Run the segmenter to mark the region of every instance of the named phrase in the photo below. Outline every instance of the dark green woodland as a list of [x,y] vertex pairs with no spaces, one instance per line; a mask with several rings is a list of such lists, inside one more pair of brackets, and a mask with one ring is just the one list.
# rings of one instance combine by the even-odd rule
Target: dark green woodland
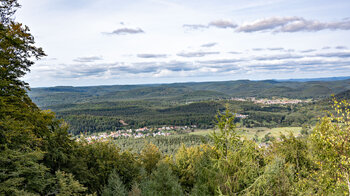
[[[29,97],[42,109],[49,109],[55,112],[57,117],[65,120],[70,126],[69,131],[74,134],[85,133],[93,133],[107,131],[114,131],[119,129],[136,128],[147,126],[180,125],[195,125],[201,128],[213,128],[216,114],[228,109],[232,112],[250,116],[240,121],[242,125],[248,127],[266,127],[301,126],[305,124],[315,125],[318,118],[324,115],[324,111],[330,109],[332,104],[330,98],[333,93],[338,97],[346,96],[350,86],[350,80],[338,80],[336,81],[285,82],[271,81],[237,81],[198,83],[166,84],[154,85],[136,85],[85,87],[62,87],[36,88],[29,91]],[[297,99],[303,101],[296,104],[275,104],[271,105],[252,102],[251,97],[258,99],[276,99],[281,98],[293,100]],[[245,98],[247,101],[237,101],[238,98]],[[120,124],[120,120],[126,122],[127,126]]]

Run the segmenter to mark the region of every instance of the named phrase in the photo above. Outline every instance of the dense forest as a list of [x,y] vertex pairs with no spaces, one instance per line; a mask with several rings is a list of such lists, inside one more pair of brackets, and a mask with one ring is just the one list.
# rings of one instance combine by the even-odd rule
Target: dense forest
[[[301,126],[305,124],[315,125],[318,118],[324,115],[324,111],[331,108],[331,103],[329,99],[321,99],[321,100],[308,103],[304,103],[283,105],[271,105],[257,104],[250,101],[218,100],[202,101],[184,104],[175,104],[166,106],[159,104],[162,102],[136,101],[127,101],[105,102],[94,103],[90,102],[78,104],[73,104],[61,105],[49,107],[56,113],[57,117],[65,120],[70,126],[69,131],[74,134],[87,133],[92,133],[132,128],[138,128],[146,126],[153,127],[168,125],[180,126],[195,125],[199,128],[205,129],[214,127],[215,116],[218,112],[222,112],[227,109],[235,113],[248,115],[248,118],[235,119],[244,127],[263,127],[296,126]],[[127,125],[120,124],[120,120],[123,120]]]
[[[74,134],[85,133],[92,133],[122,129],[135,128],[146,126],[154,126],[172,125],[176,126],[195,125],[200,128],[214,128],[215,113],[228,109],[232,112],[250,116],[240,120],[241,125],[247,127],[265,127],[302,126],[306,124],[314,126],[319,118],[324,115],[324,111],[331,109],[330,95],[334,94],[338,97],[350,98],[344,92],[349,92],[350,80],[345,78],[344,80],[320,81],[249,81],[203,82],[197,83],[161,84],[145,85],[125,85],[81,87],[62,87],[36,88],[29,91],[29,95],[36,104],[42,109],[49,109],[55,112],[58,118],[63,119],[70,125],[69,132]],[[248,99],[244,101],[237,101],[236,98],[248,98],[252,96],[257,99],[271,99],[282,98],[293,99],[297,98],[303,101],[296,104],[275,104],[271,105],[256,103]],[[126,122],[128,126],[120,124],[120,120]]]
[[161,99],[164,104],[193,102],[198,101],[234,97],[255,97],[264,98],[281,97],[303,99],[314,98],[312,99],[326,98],[333,94],[337,94],[350,89],[350,79],[327,81],[309,81],[305,82],[289,81],[276,81],[272,80],[258,81],[241,80],[235,81],[211,82],[185,83],[163,84],[141,85],[121,85],[105,86],[75,87],[63,86],[44,88],[34,88],[29,94],[33,101],[43,108],[50,106],[65,104],[91,102],[111,102],[125,100],[157,100]]
[[[20,6],[16,0],[0,0],[0,135],[0,195],[7,195],[153,195],[299,195],[349,195],[350,146],[349,140],[350,134],[350,103],[339,99],[347,96],[349,92],[341,94],[333,99],[331,110],[320,119],[313,130],[298,137],[291,135],[282,135],[279,139],[260,145],[254,141],[238,137],[234,114],[226,109],[234,109],[225,106],[225,111],[218,112],[214,122],[216,129],[206,140],[196,137],[187,138],[185,143],[193,143],[193,145],[181,145],[172,156],[161,152],[158,148],[166,144],[177,145],[183,138],[175,137],[171,142],[160,139],[146,142],[140,150],[121,149],[119,144],[111,142],[97,142],[88,143],[84,140],[77,141],[68,133],[69,127],[64,121],[57,119],[52,111],[42,110],[28,97],[29,86],[21,78],[29,71],[34,59],[42,58],[45,54],[41,48],[35,46],[34,38],[30,33],[29,28],[14,20],[13,15]],[[271,108],[259,108],[262,117],[265,112],[289,111],[296,108]],[[182,110],[182,106],[172,108],[160,109],[156,112],[170,112],[175,113]],[[197,111],[207,111],[200,105],[193,105],[194,109],[189,111],[191,115]],[[203,102],[207,105],[215,105],[214,109],[207,112],[213,112],[222,107],[215,102]],[[277,119],[275,123],[283,123],[278,115],[268,120]],[[85,110],[90,113],[99,112],[94,110]],[[105,126],[120,126],[120,124],[110,125]],[[329,99],[323,102],[329,104]]]

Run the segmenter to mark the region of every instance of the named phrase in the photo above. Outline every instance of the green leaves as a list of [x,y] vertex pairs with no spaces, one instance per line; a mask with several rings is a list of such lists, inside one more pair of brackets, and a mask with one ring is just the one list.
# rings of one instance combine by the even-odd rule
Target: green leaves
[[64,196],[69,195],[74,196],[85,195],[84,193],[86,190],[86,188],[81,185],[77,180],[75,180],[72,174],[63,172],[61,171],[56,171],[54,181],[54,187],[52,188],[52,192],[51,192],[47,195],[51,195]]
[[213,142],[215,147],[218,151],[223,157],[227,157],[228,151],[230,150],[234,150],[234,146],[236,145],[239,140],[239,138],[235,130],[236,126],[234,122],[234,116],[229,110],[225,110],[225,114],[219,114],[216,116],[217,122],[217,126],[219,130],[220,131],[214,131],[210,136]]
[[215,176],[217,187],[216,194],[234,195],[242,191],[250,185],[261,174],[263,167],[263,159],[256,147],[256,143],[242,140],[237,134],[235,130],[236,126],[234,122],[234,115],[230,112],[227,109],[224,114],[217,114],[217,126],[219,130],[213,132],[210,136],[213,142],[214,148],[218,154],[216,158],[212,157],[213,165],[212,172],[215,172]]
[[45,55],[42,49],[34,46],[34,37],[30,33],[28,27],[14,21],[11,17],[16,11],[19,6],[16,0],[12,0],[8,1],[0,1],[1,16],[0,21],[0,88],[0,92],[4,95],[8,95],[15,87],[22,88],[22,89],[26,87],[26,82],[20,81],[20,77],[22,77],[29,71],[29,67],[34,64],[33,59],[38,59]]
[[120,179],[118,174],[117,174],[115,170],[114,169],[110,175],[109,175],[107,187],[106,185],[104,189],[103,188],[102,196],[126,196],[127,194],[126,188],[125,187],[123,183]]
[[[320,170],[315,172],[311,177],[320,181],[320,191],[327,193],[330,193],[343,190],[350,193],[350,187],[348,187],[349,182],[350,166],[350,105],[346,100],[338,101],[334,98],[333,100],[334,104],[332,108],[336,111],[333,113],[329,113],[329,116],[323,117],[318,124],[312,133],[311,138],[316,164],[319,166]],[[322,187],[329,187],[325,189]]]
[[142,165],[146,170],[149,174],[150,174],[157,164],[161,159],[161,154],[159,150],[155,145],[151,143],[147,143],[141,153],[139,157]]
[[17,194],[22,193],[27,193],[38,194],[44,192],[50,181],[50,176],[46,174],[49,169],[39,162],[43,157],[43,153],[39,151],[35,151],[29,152],[16,150],[6,149],[1,151],[0,152],[0,194],[9,195]]
[[174,196],[179,196],[183,195],[183,193],[180,185],[177,178],[173,173],[171,169],[168,164],[160,162],[157,167],[157,168],[151,175],[149,180],[144,182],[142,185],[142,195],[149,196],[161,196],[165,195]]

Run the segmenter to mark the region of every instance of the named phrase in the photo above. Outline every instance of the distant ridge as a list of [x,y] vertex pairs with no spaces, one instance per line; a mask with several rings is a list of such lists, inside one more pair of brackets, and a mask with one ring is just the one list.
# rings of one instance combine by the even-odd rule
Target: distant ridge
[[282,79],[272,79],[256,80],[242,79],[236,80],[218,81],[214,81],[186,82],[165,83],[161,83],[147,84],[149,83],[141,84],[116,84],[102,85],[80,86],[62,86],[40,87],[34,87],[30,89],[44,89],[49,91],[52,90],[54,91],[58,89],[60,90],[73,89],[86,90],[87,88],[96,87],[114,88],[118,86],[123,88],[123,90],[127,89],[131,89],[143,87],[154,87],[166,85],[176,86],[181,85],[192,85],[210,83],[236,82],[242,83],[257,82],[272,83],[270,84],[281,82],[300,82],[321,81],[330,81],[349,80],[350,76],[344,76],[340,77],[330,77],[314,78]]
[[331,78],[304,79],[308,81],[302,81],[303,79],[287,80],[283,81],[271,80],[252,81],[248,80],[205,82],[176,83],[168,84],[136,85],[123,85],[74,87],[66,86],[43,88],[34,88],[28,93],[32,100],[40,107],[48,108],[55,105],[84,103],[89,102],[98,102],[135,101],[144,101],[146,100],[174,102],[189,102],[219,99],[224,99],[234,97],[253,97],[266,98],[279,97],[297,99],[313,99],[326,98],[333,94],[337,94],[345,91],[350,90],[350,77],[335,77]]
[[315,78],[308,78],[292,79],[284,79],[276,80],[274,81],[285,82],[301,82],[318,81],[333,81],[346,80],[350,79],[350,76],[344,76],[342,77],[331,77]]

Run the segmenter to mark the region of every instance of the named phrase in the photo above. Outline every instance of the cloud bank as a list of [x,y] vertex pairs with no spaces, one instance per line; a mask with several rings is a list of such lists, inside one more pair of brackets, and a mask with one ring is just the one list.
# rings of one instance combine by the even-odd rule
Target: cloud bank
[[315,20],[309,20],[302,17],[293,16],[291,17],[273,17],[261,19],[252,22],[248,22],[238,25],[227,20],[218,20],[210,22],[206,25],[200,24],[184,24],[183,27],[189,29],[196,30],[201,29],[205,29],[211,27],[226,29],[235,29],[236,32],[242,32],[246,33],[259,32],[287,33],[298,32],[315,32],[325,30],[350,30],[350,19],[348,18],[340,21],[328,22],[322,22]]
[[218,28],[225,28],[223,29],[230,28],[236,28],[237,26],[237,25],[232,23],[232,22],[225,20],[215,20],[217,21],[213,21],[208,24],[208,26],[210,26]]
[[[34,69],[39,72],[43,72],[52,77],[79,79],[89,79],[122,78],[135,77],[139,78],[146,77],[153,77],[206,76],[204,77],[213,75],[218,76],[239,73],[241,74],[260,73],[323,73],[335,72],[347,73],[350,68],[350,51],[337,51],[329,52],[315,52],[320,50],[309,49],[307,50],[297,50],[294,52],[288,52],[285,48],[264,48],[255,55],[254,54],[239,56],[235,56],[235,58],[224,58],[215,56],[211,59],[206,60],[198,59],[171,60],[161,59],[170,56],[165,54],[137,54],[138,58],[155,59],[150,62],[145,61],[129,62],[99,63],[95,61],[102,60],[102,58],[97,56],[85,57],[76,58],[73,64],[60,64],[56,65],[54,70],[49,66],[40,66]],[[220,54],[220,52],[210,52],[199,51],[195,52],[181,52],[176,55],[187,58],[197,57],[201,57],[209,55]],[[277,54],[265,54],[261,52],[267,52],[272,49],[280,52]]]
[[316,20],[308,20],[301,17],[272,17],[270,18],[262,19],[249,23],[244,24],[240,26],[235,30],[238,32],[242,32],[249,33],[254,32],[271,31],[276,33],[279,32],[312,32],[324,30],[350,30],[350,21],[349,19],[341,21],[333,22],[320,22]]
[[86,63],[89,62],[94,62],[99,60],[103,60],[103,58],[98,56],[93,56],[89,57],[79,57],[73,60],[73,61],[78,62]]
[[142,58],[165,58],[169,55],[163,54],[137,54],[137,57]]
[[182,52],[177,54],[177,56],[186,57],[203,57],[208,55],[219,54],[221,53],[219,52],[205,52],[199,51],[197,52]]
[[183,27],[187,29],[195,30],[204,29],[211,27],[219,28],[223,29],[227,29],[229,28],[233,29],[237,27],[237,24],[232,23],[231,21],[225,20],[215,20],[210,22],[206,25],[200,24],[184,24]]
[[215,46],[219,43],[214,42],[210,43],[209,43],[201,45],[201,47],[208,47],[206,48]]

